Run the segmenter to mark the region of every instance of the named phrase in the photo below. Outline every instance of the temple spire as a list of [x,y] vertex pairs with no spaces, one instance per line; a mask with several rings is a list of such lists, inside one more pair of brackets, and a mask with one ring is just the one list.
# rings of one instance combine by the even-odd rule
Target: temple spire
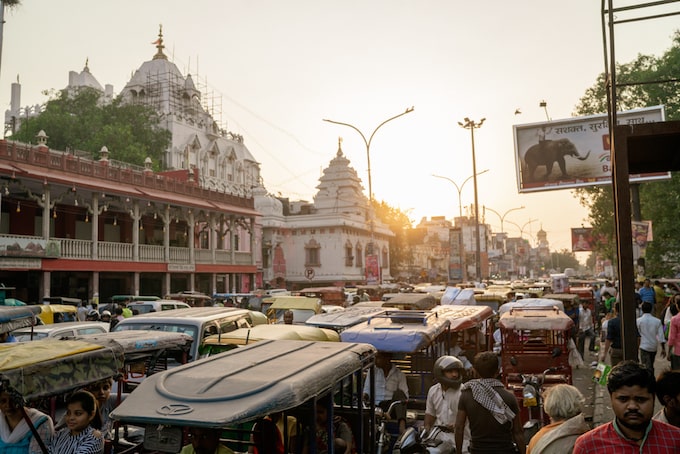
[[157,53],[154,55],[153,59],[166,59],[167,61],[167,57],[163,52],[164,47],[163,43],[162,24],[159,24],[159,30],[158,39],[154,42],[151,44],[155,44],[157,49]]
[[343,141],[342,137],[339,137],[338,140],[338,150],[336,155],[339,157],[341,157],[343,154],[342,147],[341,149],[342,141]]

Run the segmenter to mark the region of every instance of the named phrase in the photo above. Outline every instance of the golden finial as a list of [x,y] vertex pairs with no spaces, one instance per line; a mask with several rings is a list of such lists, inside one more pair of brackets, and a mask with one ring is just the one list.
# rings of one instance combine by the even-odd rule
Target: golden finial
[[157,51],[156,55],[154,55],[153,59],[167,59],[166,55],[163,53],[163,49],[165,46],[163,45],[163,41],[162,24],[159,24],[159,28],[158,39],[154,42],[152,44],[156,45]]

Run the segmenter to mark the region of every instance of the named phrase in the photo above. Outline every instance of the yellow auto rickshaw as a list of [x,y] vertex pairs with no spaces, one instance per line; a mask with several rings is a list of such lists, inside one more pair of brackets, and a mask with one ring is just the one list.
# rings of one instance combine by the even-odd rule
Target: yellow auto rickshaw
[[56,323],[77,321],[77,310],[76,306],[56,304],[50,304],[48,305],[41,305],[41,312],[38,316],[44,324],[51,324]]

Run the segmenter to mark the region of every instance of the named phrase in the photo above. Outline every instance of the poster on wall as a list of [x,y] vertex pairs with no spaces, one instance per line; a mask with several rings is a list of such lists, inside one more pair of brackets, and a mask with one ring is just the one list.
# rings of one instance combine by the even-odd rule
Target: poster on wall
[[[611,183],[612,169],[610,151],[608,118],[606,114],[573,118],[513,126],[515,147],[515,157],[518,188],[519,193],[572,188]],[[654,106],[619,113],[617,119],[618,125],[631,125],[664,121],[665,115],[663,106]],[[630,174],[630,182],[650,181],[670,178],[670,172],[657,172],[659,173]]]

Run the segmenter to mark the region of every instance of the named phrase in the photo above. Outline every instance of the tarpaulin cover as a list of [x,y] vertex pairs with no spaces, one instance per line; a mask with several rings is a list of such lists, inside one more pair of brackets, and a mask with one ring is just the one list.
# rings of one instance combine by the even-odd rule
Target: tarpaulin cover
[[10,385],[27,399],[50,396],[64,393],[92,382],[116,375],[123,363],[123,352],[120,345],[112,341],[106,346],[72,340],[56,341],[50,340],[20,343],[0,344],[0,374],[9,380]]
[[0,306],[0,333],[5,333],[17,329],[34,325],[36,316],[42,312],[40,306]]

